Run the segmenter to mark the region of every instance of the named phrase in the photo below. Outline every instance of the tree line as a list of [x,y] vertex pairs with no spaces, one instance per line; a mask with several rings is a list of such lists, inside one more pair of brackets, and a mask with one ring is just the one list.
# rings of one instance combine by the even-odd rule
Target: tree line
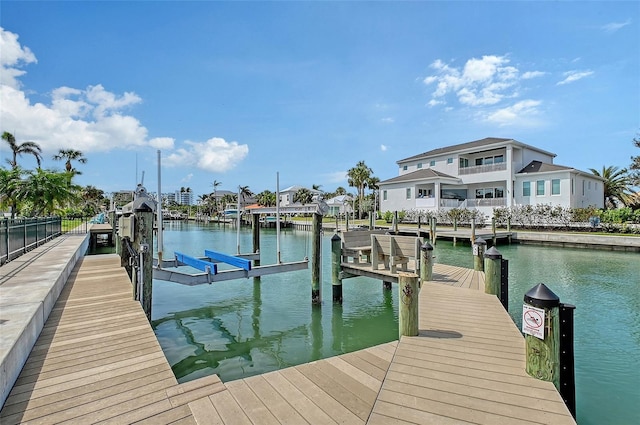
[[[104,192],[93,186],[82,187],[73,182],[73,177],[82,173],[74,167],[73,162],[86,163],[86,159],[81,151],[72,149],[61,149],[51,158],[58,161],[64,161],[64,170],[60,171],[42,168],[42,149],[37,143],[30,141],[18,142],[10,132],[3,132],[1,138],[9,147],[12,157],[6,160],[10,167],[0,166],[0,210],[9,209],[12,219],[17,215],[29,217],[34,217],[46,215],[67,215],[90,216],[95,215],[105,203]],[[17,160],[24,155],[30,155],[36,158],[37,167],[33,170],[22,168]]]

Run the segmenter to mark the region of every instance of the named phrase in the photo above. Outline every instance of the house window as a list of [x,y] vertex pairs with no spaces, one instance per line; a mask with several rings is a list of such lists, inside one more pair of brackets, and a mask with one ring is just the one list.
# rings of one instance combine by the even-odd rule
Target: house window
[[453,162],[453,158],[448,158],[447,160],[447,164],[452,164]]
[[408,167],[409,166],[405,165],[403,167],[403,171],[407,171]]
[[574,179],[571,179],[571,195],[575,194],[574,193]]
[[383,200],[386,201],[387,201],[387,190],[383,190]]
[[494,157],[494,163],[503,163],[504,161],[504,156],[502,155],[498,155]]
[[420,169],[421,169],[423,164],[421,162],[417,164],[417,168]]
[[465,168],[469,167],[469,162],[467,158],[459,158],[459,168]]
[[585,180],[582,180],[582,196],[586,195],[585,194]]
[[591,190],[591,181],[589,181],[588,184],[588,189]]
[[496,188],[495,189],[495,198],[504,198],[504,187],[498,187]]
[[543,180],[538,180],[536,183],[536,195],[539,196],[544,196],[544,191],[545,181]]
[[523,184],[523,196],[530,196],[531,194],[530,182],[528,181],[524,181]]
[[483,158],[476,158],[475,160],[475,164],[476,166],[480,166],[483,165]]
[[406,199],[411,199],[411,188],[407,188],[406,191]]
[[431,160],[429,165],[431,166],[435,166],[436,162],[435,160]]
[[553,179],[552,182],[552,190],[551,194],[554,195],[560,195],[560,179]]

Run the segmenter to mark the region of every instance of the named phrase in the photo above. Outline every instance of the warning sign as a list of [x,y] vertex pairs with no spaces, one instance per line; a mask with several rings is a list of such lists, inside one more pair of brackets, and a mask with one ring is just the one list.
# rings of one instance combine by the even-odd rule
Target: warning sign
[[544,329],[545,311],[542,309],[523,304],[522,331],[524,334],[528,334],[544,340]]

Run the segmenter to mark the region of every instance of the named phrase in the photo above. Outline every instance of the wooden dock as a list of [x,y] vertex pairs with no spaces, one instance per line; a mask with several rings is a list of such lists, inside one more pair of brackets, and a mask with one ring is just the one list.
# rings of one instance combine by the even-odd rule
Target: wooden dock
[[541,424],[574,424],[573,420],[552,383],[535,380],[525,373],[524,340],[496,297],[460,287],[480,289],[481,275],[468,269],[435,265],[434,281],[425,283],[420,293],[420,335],[368,349],[223,384],[216,375],[181,384],[177,383],[139,304],[132,300],[131,285],[116,255],[84,257],[71,275],[27,361],[0,413],[0,423],[61,423],[238,424],[366,424],[412,423]]

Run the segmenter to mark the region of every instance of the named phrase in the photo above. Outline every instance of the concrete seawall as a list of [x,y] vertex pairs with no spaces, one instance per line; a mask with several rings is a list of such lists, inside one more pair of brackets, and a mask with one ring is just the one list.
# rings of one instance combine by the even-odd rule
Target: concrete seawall
[[640,252],[640,237],[632,236],[608,235],[596,235],[577,233],[534,232],[519,231],[513,232],[512,241],[522,244],[534,244],[579,248],[633,252]]

